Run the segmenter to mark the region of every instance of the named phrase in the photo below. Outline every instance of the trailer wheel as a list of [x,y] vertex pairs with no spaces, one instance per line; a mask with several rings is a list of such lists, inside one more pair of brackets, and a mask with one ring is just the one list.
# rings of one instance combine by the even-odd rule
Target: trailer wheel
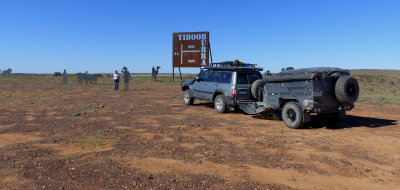
[[262,95],[262,89],[263,79],[259,79],[255,81],[254,81],[252,85],[251,86],[251,93],[254,98],[261,101]]
[[294,129],[298,129],[304,127],[303,114],[304,114],[301,106],[299,103],[292,101],[290,101],[284,105],[282,112],[282,117],[283,121],[287,127]]
[[335,95],[337,99],[339,102],[352,104],[358,99],[359,93],[359,86],[357,80],[353,77],[349,75],[345,75],[347,76],[343,76],[338,79],[335,85]]

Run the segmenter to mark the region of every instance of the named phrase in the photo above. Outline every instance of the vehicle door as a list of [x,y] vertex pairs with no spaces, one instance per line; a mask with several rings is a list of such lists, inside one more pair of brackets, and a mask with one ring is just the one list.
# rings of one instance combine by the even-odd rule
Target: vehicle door
[[211,77],[209,82],[207,86],[207,91],[210,93],[208,93],[206,98],[209,100],[212,100],[215,92],[220,86],[221,78],[221,72],[217,71],[213,71],[210,76]]
[[192,87],[191,89],[194,97],[201,99],[206,99],[208,92],[206,89],[207,89],[207,83],[209,82],[210,78],[210,76],[211,72],[207,70],[203,72],[202,72],[200,76],[198,78],[192,85]]

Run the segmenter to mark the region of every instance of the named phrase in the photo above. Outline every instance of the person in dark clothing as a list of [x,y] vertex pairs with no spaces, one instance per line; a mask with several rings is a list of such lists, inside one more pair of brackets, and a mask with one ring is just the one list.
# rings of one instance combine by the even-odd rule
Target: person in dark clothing
[[128,67],[124,66],[121,71],[124,75],[124,79],[125,89],[128,89],[129,85],[129,81],[132,79],[130,73],[127,68]]
[[68,83],[67,76],[66,69],[64,69],[63,76],[63,84],[67,84]]

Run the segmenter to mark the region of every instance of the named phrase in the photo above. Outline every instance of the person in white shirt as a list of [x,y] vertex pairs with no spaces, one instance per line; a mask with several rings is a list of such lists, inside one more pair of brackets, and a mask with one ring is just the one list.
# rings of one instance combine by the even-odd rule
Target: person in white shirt
[[117,70],[116,69],[113,75],[114,82],[115,86],[114,90],[117,91],[115,90],[119,90],[119,84],[120,76]]

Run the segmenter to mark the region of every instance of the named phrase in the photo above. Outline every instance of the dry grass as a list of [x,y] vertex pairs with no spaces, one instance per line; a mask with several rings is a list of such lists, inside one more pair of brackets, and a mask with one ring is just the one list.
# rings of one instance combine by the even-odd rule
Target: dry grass
[[351,70],[351,73],[357,78],[360,85],[361,91],[359,101],[370,101],[381,104],[400,104],[400,70],[372,70],[362,69],[360,70]]

